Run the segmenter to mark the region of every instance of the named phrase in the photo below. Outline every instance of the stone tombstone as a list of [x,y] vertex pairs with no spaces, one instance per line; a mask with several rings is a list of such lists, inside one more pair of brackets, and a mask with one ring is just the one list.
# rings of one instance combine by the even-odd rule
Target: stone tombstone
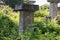
[[58,4],[60,1],[60,0],[48,0],[46,1],[50,2],[50,15],[51,19],[55,19],[56,15],[57,16]]
[[24,4],[19,4],[15,6],[15,11],[20,11],[20,22],[19,29],[19,33],[24,33],[22,32],[26,30],[25,29],[34,23],[34,12],[38,10],[39,10],[39,6],[37,5],[33,5],[22,3]]

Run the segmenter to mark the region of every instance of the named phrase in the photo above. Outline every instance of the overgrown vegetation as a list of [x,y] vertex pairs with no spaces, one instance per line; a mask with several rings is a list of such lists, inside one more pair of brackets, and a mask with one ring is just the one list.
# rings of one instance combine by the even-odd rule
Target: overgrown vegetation
[[4,6],[3,8],[0,8],[0,40],[15,40],[17,38],[18,34],[18,27],[19,23],[18,25],[19,18],[18,20],[19,16],[19,13],[12,12],[14,11],[8,6]]
[[[27,29],[22,38],[22,40],[56,40],[60,40],[60,31],[59,33],[60,29],[60,24],[58,24],[58,21],[54,20],[50,21],[49,19],[47,22],[45,17],[49,15],[49,7],[45,5],[44,5],[42,6],[41,6],[39,11],[35,12],[35,21],[34,19],[35,22],[33,26],[31,27],[33,28],[27,28]],[[23,39],[23,38],[24,38],[25,39]]]
[[[34,15],[34,24],[31,26],[31,28],[28,27],[27,29],[25,30],[25,33],[23,35],[20,35],[20,36],[18,35],[18,25],[19,25],[19,12],[15,12],[13,11],[14,10],[9,7],[9,6],[5,6],[3,8],[0,8],[0,40],[17,40],[20,39],[20,40],[60,40],[60,24],[56,20],[52,20],[52,21],[46,21],[46,18],[45,17],[49,15],[49,7],[47,5],[44,5],[40,7],[40,10],[36,11]],[[19,37],[18,36],[19,36]]]

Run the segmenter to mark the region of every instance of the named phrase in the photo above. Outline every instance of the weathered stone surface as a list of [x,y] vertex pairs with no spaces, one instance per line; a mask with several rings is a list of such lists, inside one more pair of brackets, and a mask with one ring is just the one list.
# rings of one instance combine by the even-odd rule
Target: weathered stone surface
[[60,7],[58,7],[58,15],[60,15]]
[[20,20],[19,24],[20,22],[19,29],[19,33],[23,33],[23,30],[24,32],[26,28],[30,26],[34,23],[34,11],[35,11],[39,10],[39,6],[37,5],[24,4],[19,4],[15,6],[15,11],[20,11]]
[[30,26],[34,23],[34,12],[24,11],[20,11],[20,29],[19,27],[20,30],[19,31],[20,33],[24,31],[25,31],[26,28]]
[[51,19],[54,19],[57,15],[58,6],[57,3],[50,3],[50,15]]
[[24,4],[19,4],[21,5],[16,5],[15,7],[15,11],[34,11],[39,10],[39,6],[38,5],[34,5]]
[[49,2],[53,2],[51,3],[55,2],[59,3],[60,1],[60,0],[46,0]]

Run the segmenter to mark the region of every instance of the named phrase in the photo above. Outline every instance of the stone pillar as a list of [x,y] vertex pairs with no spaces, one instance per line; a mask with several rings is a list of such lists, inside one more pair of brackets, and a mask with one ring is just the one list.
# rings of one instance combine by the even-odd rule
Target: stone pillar
[[57,9],[58,5],[58,2],[59,4],[60,0],[48,0],[46,1],[50,2],[50,15],[51,19],[54,19],[57,15],[57,11],[58,7]]
[[20,11],[20,18],[19,22],[20,20],[19,25],[20,23],[19,28],[19,33],[23,33],[27,27],[28,27],[34,23],[34,12],[38,10],[39,10],[39,6],[37,5],[24,4],[20,4],[19,6],[19,4],[15,6],[15,11]]
[[57,3],[50,3],[50,15],[51,19],[54,19],[57,15],[57,7],[58,7]]
[[30,11],[20,11],[20,29],[19,27],[20,30],[19,31],[23,33],[24,30],[25,32],[25,29],[34,23],[34,12]]

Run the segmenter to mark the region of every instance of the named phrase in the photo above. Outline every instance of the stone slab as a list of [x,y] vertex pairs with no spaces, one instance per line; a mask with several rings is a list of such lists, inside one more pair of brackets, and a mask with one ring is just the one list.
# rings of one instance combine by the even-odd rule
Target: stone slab
[[35,11],[39,10],[39,5],[35,5],[25,4],[19,4],[15,6],[15,11]]

